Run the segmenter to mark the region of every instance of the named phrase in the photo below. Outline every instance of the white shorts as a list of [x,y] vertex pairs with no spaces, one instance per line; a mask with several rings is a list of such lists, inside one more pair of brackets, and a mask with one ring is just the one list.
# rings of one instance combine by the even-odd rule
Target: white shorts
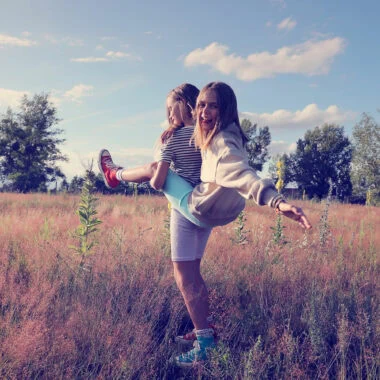
[[191,222],[176,209],[172,209],[171,212],[170,227],[171,249],[171,257],[173,262],[184,261],[193,261],[198,259],[202,259],[208,239],[212,230],[212,227],[200,227]]

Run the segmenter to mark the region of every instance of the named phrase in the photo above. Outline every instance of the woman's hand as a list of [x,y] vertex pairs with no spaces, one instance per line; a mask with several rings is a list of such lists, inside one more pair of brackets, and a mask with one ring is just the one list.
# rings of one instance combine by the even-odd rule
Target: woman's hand
[[278,204],[276,211],[277,212],[295,221],[299,224],[304,228],[307,229],[311,229],[312,227],[309,221],[301,208],[290,204],[284,201],[283,201]]

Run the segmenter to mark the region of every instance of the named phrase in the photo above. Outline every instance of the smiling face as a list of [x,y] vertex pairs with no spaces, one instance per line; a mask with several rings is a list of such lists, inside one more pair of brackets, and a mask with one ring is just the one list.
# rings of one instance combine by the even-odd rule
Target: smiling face
[[197,105],[197,120],[198,124],[203,131],[207,133],[214,129],[219,117],[219,109],[217,95],[215,91],[211,90],[207,90],[200,94],[198,98]]

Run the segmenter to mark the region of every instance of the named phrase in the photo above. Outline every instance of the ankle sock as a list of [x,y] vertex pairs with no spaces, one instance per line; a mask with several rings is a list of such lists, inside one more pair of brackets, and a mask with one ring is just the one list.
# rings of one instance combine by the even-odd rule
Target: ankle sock
[[121,168],[117,170],[116,175],[116,179],[120,181],[123,181],[122,176],[123,169]]
[[207,338],[212,337],[213,339],[214,335],[214,329],[212,328],[206,328],[208,329],[195,330],[195,335],[196,333],[197,338],[202,337]]

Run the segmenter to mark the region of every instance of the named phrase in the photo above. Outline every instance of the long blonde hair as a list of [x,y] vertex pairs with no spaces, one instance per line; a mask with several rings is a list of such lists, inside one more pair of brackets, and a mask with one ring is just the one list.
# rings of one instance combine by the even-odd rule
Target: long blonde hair
[[[193,137],[194,137],[195,145],[203,150],[209,146],[214,136],[224,129],[234,122],[239,129],[243,143],[244,145],[248,140],[241,127],[238,115],[237,102],[235,94],[230,86],[222,82],[211,82],[202,89],[199,94],[195,110],[196,124]],[[203,130],[199,124],[199,116],[198,114],[199,110],[198,105],[200,97],[205,93],[211,90],[215,92],[217,100],[219,115],[214,127],[211,131],[207,132]]]
[[[194,120],[193,112],[195,108],[197,96],[199,95],[199,89],[193,85],[188,83],[184,83],[169,92],[167,99],[170,97],[177,97],[185,103],[187,115],[183,115],[183,122],[186,116],[186,118]],[[161,139],[161,143],[165,143],[173,134],[175,130],[184,126],[184,122],[183,124],[179,126],[171,125],[162,133],[160,139]],[[169,117],[169,110],[167,106],[167,119],[170,124]]]

